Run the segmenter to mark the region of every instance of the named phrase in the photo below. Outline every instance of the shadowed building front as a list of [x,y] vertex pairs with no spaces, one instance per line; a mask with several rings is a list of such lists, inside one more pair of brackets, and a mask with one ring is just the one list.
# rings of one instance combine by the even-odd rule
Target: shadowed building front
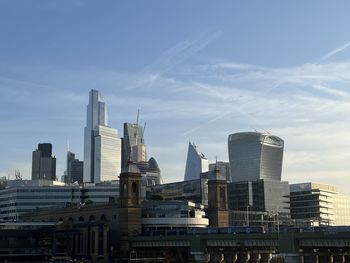
[[208,185],[208,207],[207,212],[209,220],[210,227],[229,227],[229,214],[227,200],[227,183],[226,179],[220,172],[216,167],[214,170],[209,172]]
[[56,180],[56,159],[52,154],[52,144],[48,143],[40,143],[42,144],[38,144],[38,149],[34,151],[33,150],[32,159],[32,180],[41,179],[52,180]]

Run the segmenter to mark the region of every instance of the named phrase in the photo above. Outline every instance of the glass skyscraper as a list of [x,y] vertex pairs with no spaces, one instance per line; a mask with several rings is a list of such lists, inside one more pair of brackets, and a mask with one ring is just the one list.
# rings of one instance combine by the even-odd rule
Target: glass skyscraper
[[189,142],[186,164],[184,179],[185,181],[192,180],[200,179],[200,174],[208,171],[209,169],[209,162],[208,160],[203,153],[198,153],[197,148],[197,146],[193,143]]
[[40,143],[42,144],[38,144],[38,149],[34,151],[33,150],[32,159],[32,180],[39,179],[56,180],[56,159],[52,154],[52,144],[48,143]]
[[269,180],[276,180],[281,181],[282,164],[283,158],[284,141],[280,138],[274,135],[255,132],[243,132],[229,135],[228,140],[228,149],[231,174],[231,182],[248,181],[252,181],[260,179]]
[[144,141],[144,127],[137,124],[129,123],[124,123],[124,133],[122,151],[122,167],[127,167],[129,161],[136,162],[143,162],[147,160],[146,147]]
[[107,108],[101,94],[96,90],[91,90],[89,94],[89,103],[87,107],[87,124],[84,130],[84,182],[88,182],[97,183],[103,181],[117,180],[121,170],[121,141],[117,134],[117,130],[108,126],[108,121]]
[[147,160],[147,152],[144,137],[144,126],[142,126],[137,123],[124,123],[124,136],[122,140],[122,165],[123,169],[127,168],[130,162],[137,166],[140,172],[142,177],[141,194],[142,199],[146,198],[146,187],[151,186],[157,185],[162,183],[161,173],[160,169],[156,160],[152,157]]

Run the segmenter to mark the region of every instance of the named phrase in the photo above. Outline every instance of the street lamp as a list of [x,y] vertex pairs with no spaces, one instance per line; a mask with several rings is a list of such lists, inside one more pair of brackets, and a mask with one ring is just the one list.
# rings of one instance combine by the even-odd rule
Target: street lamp
[[246,208],[246,224],[248,228],[249,226],[249,205],[247,205]]

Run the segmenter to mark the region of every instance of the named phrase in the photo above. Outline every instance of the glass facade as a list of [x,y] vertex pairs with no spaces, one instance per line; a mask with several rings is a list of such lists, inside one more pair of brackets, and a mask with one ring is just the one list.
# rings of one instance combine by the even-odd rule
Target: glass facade
[[172,183],[165,184],[152,186],[147,187],[147,191],[146,193],[147,199],[151,199],[158,198],[165,200],[187,200],[195,203],[199,203],[204,205],[208,205],[208,179],[202,178],[202,179],[187,181]]
[[146,232],[151,230],[162,229],[187,228],[200,227],[206,227],[209,225],[209,221],[205,213],[203,205],[196,204],[191,202],[185,201],[175,200],[177,201],[144,201],[142,204],[142,221],[143,227]]
[[56,182],[39,180],[18,180],[16,181],[8,181],[0,191],[0,220],[10,220],[18,221],[23,213],[32,212],[39,209],[43,209],[55,207],[63,207],[76,206],[84,204],[102,204],[116,201],[119,195],[119,182],[112,183],[80,187],[76,185],[54,185]]
[[104,126],[98,126],[98,129],[95,133],[95,139],[94,170],[94,183],[106,181],[118,180],[121,169],[121,140],[117,136],[116,130],[112,128]]
[[237,133],[229,135],[228,140],[228,146],[229,160],[231,172],[231,182],[248,181],[252,181],[260,179],[277,180],[281,181],[284,141],[276,136],[254,132],[244,132],[242,133]]
[[122,154],[122,167],[126,167],[128,163],[128,161],[139,162],[146,161],[147,159],[146,147],[144,141],[144,128],[141,126],[137,124],[128,123],[124,123],[124,132]]
[[91,90],[89,94],[89,103],[87,107],[87,124],[84,131],[84,182],[88,182],[97,183],[102,181],[115,180],[118,178],[121,168],[121,141],[117,134],[117,130],[107,126],[108,124],[107,109],[102,96],[97,90]]
[[288,197],[289,193],[289,186],[288,182],[281,181],[263,180],[258,180],[254,181],[251,181],[228,183],[228,198],[229,196],[228,204],[230,210],[241,211],[246,211],[248,206],[249,211],[253,211],[270,212],[278,211],[284,213],[289,213]]
[[39,179],[56,180],[56,158],[52,156],[52,145],[49,143],[38,144],[38,149],[32,152],[32,179],[34,180]]
[[200,179],[200,174],[208,171],[209,169],[209,162],[207,158],[205,157],[203,153],[199,154],[197,150],[197,146],[193,143],[189,142],[187,157],[185,170],[184,181]]

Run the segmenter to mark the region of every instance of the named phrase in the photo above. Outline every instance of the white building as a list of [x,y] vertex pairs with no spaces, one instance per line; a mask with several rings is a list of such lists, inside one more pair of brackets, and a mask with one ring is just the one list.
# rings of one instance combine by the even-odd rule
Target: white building
[[144,229],[149,230],[183,228],[201,228],[209,226],[209,220],[206,216],[203,205],[187,201],[177,200],[171,201],[144,201],[142,204],[142,224]]
[[189,142],[186,164],[184,179],[185,181],[192,180],[200,179],[200,174],[208,171],[209,169],[209,162],[208,160],[203,153],[198,153],[197,148],[197,146],[193,143]]
[[337,191],[336,187],[332,185],[308,182],[306,183],[290,184],[290,206],[291,218],[297,220],[304,220],[315,226],[320,225],[350,225],[350,196],[348,195],[341,194]]
[[89,94],[89,103],[87,107],[87,124],[84,130],[84,182],[89,182],[96,183],[106,181],[117,180],[121,170],[121,140],[118,136],[117,130],[108,126],[108,119],[107,108],[101,94],[96,90],[91,90]]

